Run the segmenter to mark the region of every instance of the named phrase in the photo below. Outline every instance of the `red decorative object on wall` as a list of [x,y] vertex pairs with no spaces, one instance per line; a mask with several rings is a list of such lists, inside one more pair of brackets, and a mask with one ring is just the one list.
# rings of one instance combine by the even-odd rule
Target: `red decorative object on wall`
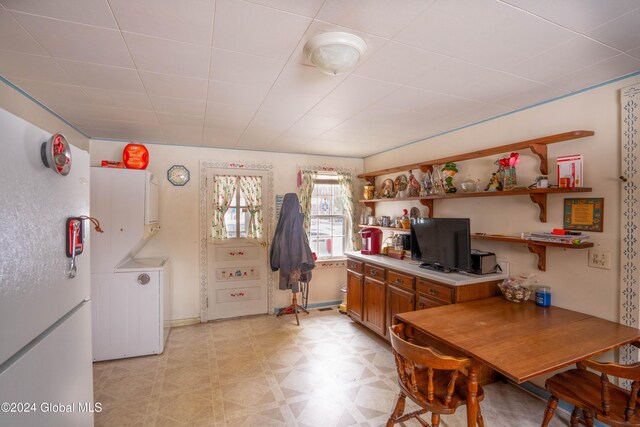
[[146,169],[149,163],[149,155],[148,151],[144,145],[135,143],[131,143],[124,147],[123,156],[123,160],[126,167],[132,169]]

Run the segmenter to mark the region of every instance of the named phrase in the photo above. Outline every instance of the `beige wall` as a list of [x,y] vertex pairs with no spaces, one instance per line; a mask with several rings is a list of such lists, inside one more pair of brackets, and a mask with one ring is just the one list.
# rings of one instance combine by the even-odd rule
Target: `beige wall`
[[68,141],[77,147],[87,151],[89,150],[89,139],[79,132],[55,116],[38,104],[27,97],[16,89],[0,80],[0,107],[46,131],[53,133],[59,132],[63,133]]
[[[160,217],[161,231],[139,253],[139,257],[166,256],[171,257],[172,303],[172,320],[200,317],[199,250],[199,209],[200,161],[273,164],[274,194],[296,192],[296,174],[298,165],[343,167],[353,169],[357,175],[362,171],[362,159],[357,159],[300,155],[178,146],[148,144],[150,159],[149,169],[160,178]],[[316,268],[311,284],[309,299],[309,304],[341,300],[339,288],[346,283],[346,268]],[[98,166],[103,159],[120,160],[125,143],[119,142],[91,140],[91,165]],[[184,187],[175,187],[166,180],[167,170],[174,164],[186,165],[191,174],[191,181]],[[290,304],[291,292],[275,290],[275,307],[282,307]]]

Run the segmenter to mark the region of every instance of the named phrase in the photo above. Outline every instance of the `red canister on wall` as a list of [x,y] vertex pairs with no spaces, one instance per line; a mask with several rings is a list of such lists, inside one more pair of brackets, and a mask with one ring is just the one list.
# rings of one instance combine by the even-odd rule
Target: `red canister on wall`
[[362,243],[361,254],[372,255],[376,255],[380,253],[381,244],[382,236],[382,231],[378,229],[374,228],[366,228],[361,232],[362,238]]

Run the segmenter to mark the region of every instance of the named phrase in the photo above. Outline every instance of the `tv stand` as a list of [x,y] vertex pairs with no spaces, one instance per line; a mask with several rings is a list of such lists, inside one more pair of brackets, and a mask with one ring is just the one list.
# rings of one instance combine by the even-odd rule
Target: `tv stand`
[[424,263],[420,263],[420,267],[425,269],[444,273],[449,273],[456,272],[459,270],[436,264]]

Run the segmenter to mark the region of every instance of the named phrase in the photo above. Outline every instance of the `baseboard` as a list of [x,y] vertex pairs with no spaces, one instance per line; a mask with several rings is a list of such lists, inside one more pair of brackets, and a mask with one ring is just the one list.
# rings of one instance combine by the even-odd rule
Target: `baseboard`
[[[331,306],[337,306],[342,302],[339,300],[335,301],[324,302],[318,303],[308,304],[307,309],[317,308]],[[274,314],[277,314],[283,307],[281,308],[275,308],[274,310]]]
[[183,319],[171,320],[170,323],[171,327],[176,327],[190,325],[201,323],[201,319],[199,318],[186,318],[188,319]]
[[[541,388],[530,382],[526,382],[519,384],[513,383],[513,384],[538,397],[545,401],[547,401],[550,395],[550,393],[544,389]],[[569,414],[571,414],[573,410],[573,406],[566,402],[559,399],[558,408],[563,410]],[[599,421],[594,419],[594,427],[607,427],[609,426]],[[542,420],[543,413],[540,416],[540,420]]]

